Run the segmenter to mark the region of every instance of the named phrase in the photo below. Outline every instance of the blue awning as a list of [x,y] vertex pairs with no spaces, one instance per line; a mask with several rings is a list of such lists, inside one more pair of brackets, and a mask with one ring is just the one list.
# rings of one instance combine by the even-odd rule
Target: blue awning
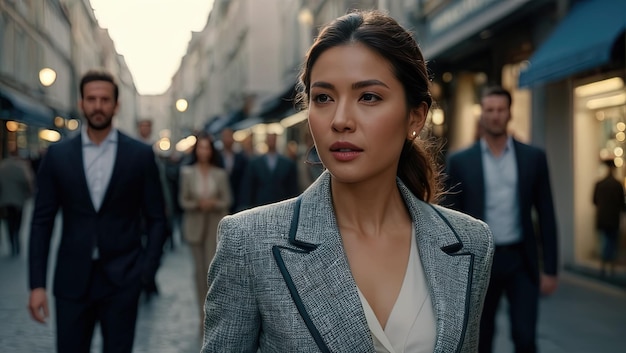
[[52,127],[55,115],[53,110],[34,99],[20,92],[4,86],[0,86],[0,119],[13,120],[31,125],[43,127]]
[[523,87],[543,84],[559,80],[580,72],[598,67],[610,62],[612,49],[616,40],[626,28],[626,0],[584,0],[575,4],[567,15],[548,38],[531,57],[529,66],[520,74],[519,86]]

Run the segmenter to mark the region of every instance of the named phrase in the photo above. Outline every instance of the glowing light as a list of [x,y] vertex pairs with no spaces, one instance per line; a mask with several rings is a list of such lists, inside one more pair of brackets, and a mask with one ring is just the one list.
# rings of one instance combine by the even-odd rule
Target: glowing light
[[39,79],[41,84],[46,87],[50,86],[55,82],[57,75],[55,71],[53,69],[49,68],[44,68],[39,71]]
[[444,115],[444,113],[442,109],[433,109],[432,114],[432,122],[433,124],[438,126],[443,124],[445,120]]
[[56,142],[60,140],[61,136],[59,132],[52,130],[46,129],[39,131],[39,138],[46,141],[52,142]]
[[17,122],[13,121],[7,121],[5,125],[6,125],[6,128],[9,132],[13,132],[17,131],[19,126]]
[[60,128],[64,127],[65,125],[65,119],[63,117],[57,116],[54,119],[54,123],[55,127]]
[[188,104],[187,100],[180,98],[182,99],[178,99],[175,104],[176,108],[179,112],[184,112],[187,110],[188,106]]
[[607,107],[623,105],[626,104],[626,93],[622,93],[618,94],[605,97],[593,99],[588,101],[586,105],[588,109],[593,110]]
[[621,89],[624,85],[622,79],[619,77],[615,77],[610,79],[609,79],[588,84],[575,88],[575,92],[576,96],[583,97],[591,96],[603,93]]
[[171,147],[171,143],[169,138],[163,137],[165,138],[161,138],[157,143],[157,147],[162,151],[168,151]]
[[76,119],[72,119],[68,120],[66,125],[69,130],[73,131],[77,129],[78,129],[79,125],[79,121]]
[[192,135],[182,139],[178,142],[177,142],[175,147],[177,151],[182,152],[184,152],[188,150],[192,147],[193,147],[197,140],[195,136]]

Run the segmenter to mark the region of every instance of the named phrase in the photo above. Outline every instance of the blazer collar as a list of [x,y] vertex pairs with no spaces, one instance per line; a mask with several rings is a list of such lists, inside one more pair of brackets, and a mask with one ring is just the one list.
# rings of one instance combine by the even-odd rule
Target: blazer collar
[[[302,194],[299,218],[293,223],[297,230],[290,238],[289,242],[292,247],[275,247],[274,254],[301,314],[309,325],[309,329],[331,351],[374,351],[372,339],[358,294],[356,284],[350,270],[333,210],[330,188],[330,175],[327,170]],[[399,179],[398,186],[412,217],[420,257],[429,286],[437,320],[437,337],[435,352],[455,352],[463,338],[466,324],[472,271],[472,255],[463,251],[463,244],[439,212],[433,207],[417,199]]]

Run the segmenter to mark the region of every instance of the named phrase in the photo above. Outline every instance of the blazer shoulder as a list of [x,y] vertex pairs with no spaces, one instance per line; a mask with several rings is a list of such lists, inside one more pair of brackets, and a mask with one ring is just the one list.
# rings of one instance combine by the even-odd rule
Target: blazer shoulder
[[463,160],[468,156],[480,152],[480,144],[481,143],[477,142],[470,146],[450,153],[448,157],[448,160]]
[[251,237],[262,237],[266,238],[285,233],[284,230],[289,228],[294,212],[295,198],[275,203],[256,207],[236,213],[232,215],[225,216],[220,223],[225,228],[235,228],[240,229]]
[[514,139],[514,145],[516,150],[522,153],[525,153],[539,155],[544,155],[546,154],[544,149],[539,147],[524,143]]
[[437,205],[433,205],[440,214],[447,220],[449,225],[458,236],[459,236],[465,247],[475,248],[477,244],[481,247],[488,245],[489,247],[493,247],[493,236],[488,225],[484,222],[469,215],[452,209]]

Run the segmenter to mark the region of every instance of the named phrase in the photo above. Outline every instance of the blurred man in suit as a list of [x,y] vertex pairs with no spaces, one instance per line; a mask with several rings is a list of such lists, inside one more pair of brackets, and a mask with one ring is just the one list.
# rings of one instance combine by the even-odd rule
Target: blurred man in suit
[[231,206],[229,211],[232,213],[239,211],[241,207],[238,201],[240,201],[240,197],[239,193],[241,188],[241,182],[248,162],[248,158],[244,152],[234,150],[234,131],[228,127],[221,131],[221,139],[223,147],[221,151],[223,166],[227,173],[228,173],[232,196],[234,201]]
[[0,161],[0,210],[6,220],[11,246],[11,254],[14,256],[19,255],[20,251],[20,237],[19,237],[22,220],[23,208],[26,201],[31,197],[33,190],[33,177],[31,167],[27,162],[19,157],[15,142],[9,142],[8,146],[10,155],[6,158]]
[[299,190],[296,164],[290,159],[278,153],[276,148],[277,136],[274,132],[266,135],[266,142],[268,150],[265,154],[254,158],[249,162],[242,180],[240,195],[240,206],[244,209],[288,199],[297,195]]
[[[546,155],[542,150],[519,142],[508,134],[507,127],[511,119],[512,97],[508,91],[500,87],[493,87],[486,90],[481,100],[482,113],[480,118],[481,138],[473,146],[453,154],[447,160],[448,192],[442,205],[451,207],[486,222],[491,227],[496,247],[493,262],[490,282],[481,319],[479,352],[492,352],[492,343],[495,332],[495,321],[498,304],[503,294],[508,300],[512,335],[516,353],[536,353],[536,330],[539,294],[552,294],[557,288],[557,243],[556,224]],[[532,213],[534,209],[537,215],[539,231],[536,235]]]
[[[46,273],[52,232],[57,211],[62,210],[63,226],[56,264],[53,291],[55,296],[57,347],[58,352],[89,353],[95,324],[100,324],[103,340],[103,353],[132,352],[140,291],[143,284],[153,282],[160,260],[165,234],[165,220],[162,190],[152,148],[123,134],[113,127],[112,120],[118,109],[118,86],[111,74],[103,71],[88,71],[80,81],[80,107],[86,120],[81,134],[71,139],[51,146],[41,164],[38,175],[35,207],[31,227],[29,257],[30,292],[29,307],[31,316],[38,322],[45,322],[49,312],[48,306]],[[146,223],[147,243],[142,245],[142,216]]]

